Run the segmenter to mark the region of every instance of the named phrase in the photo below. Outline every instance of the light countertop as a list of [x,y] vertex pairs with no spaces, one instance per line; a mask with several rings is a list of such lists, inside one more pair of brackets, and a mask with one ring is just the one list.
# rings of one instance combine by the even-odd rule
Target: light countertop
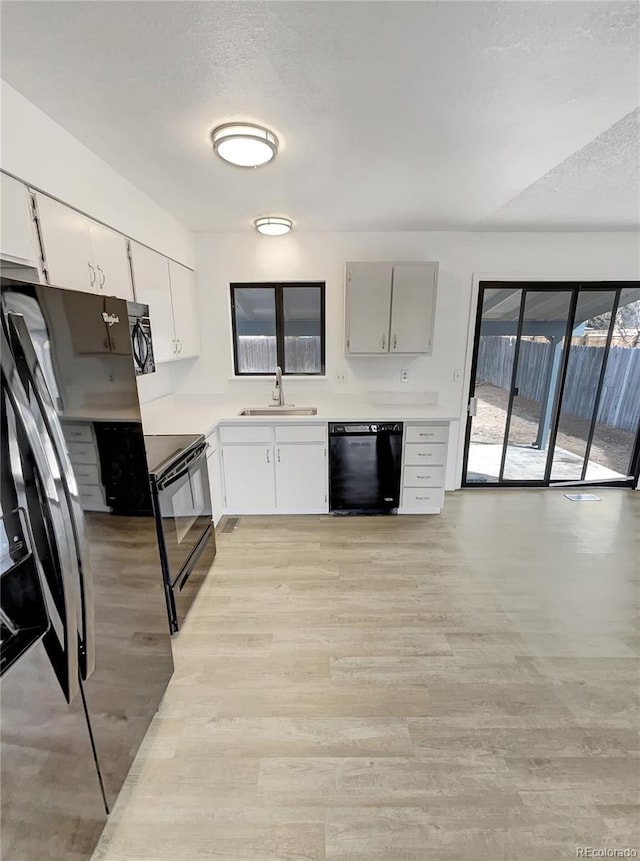
[[[206,436],[221,424],[307,424],[333,422],[366,421],[438,421],[443,422],[458,421],[460,417],[435,405],[406,405],[359,403],[317,404],[318,412],[316,416],[284,416],[277,413],[267,416],[238,416],[239,411],[248,407],[261,407],[266,405],[243,403],[184,403],[172,397],[165,397],[142,405],[143,428],[146,434],[179,434],[200,433]],[[308,404],[296,404],[303,407]]]

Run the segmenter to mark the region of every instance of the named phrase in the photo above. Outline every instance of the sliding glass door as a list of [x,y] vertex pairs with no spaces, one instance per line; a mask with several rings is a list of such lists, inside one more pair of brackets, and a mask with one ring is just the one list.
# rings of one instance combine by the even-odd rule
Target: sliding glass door
[[631,484],[637,474],[640,416],[640,284],[554,284],[493,282],[480,285],[462,485],[522,485],[545,486],[551,483],[592,483]]

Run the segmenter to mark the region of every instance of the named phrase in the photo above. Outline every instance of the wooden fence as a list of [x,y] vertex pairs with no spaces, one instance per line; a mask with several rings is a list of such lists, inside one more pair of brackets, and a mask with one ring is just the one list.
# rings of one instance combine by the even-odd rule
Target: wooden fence
[[[606,425],[636,432],[640,418],[640,348],[612,347],[609,354],[597,420]],[[570,350],[562,410],[587,419],[591,416],[604,353],[604,347],[572,345]],[[476,379],[510,390],[516,338],[512,336],[481,336],[480,341]],[[537,401],[543,398],[546,374],[552,348],[548,342],[521,339],[517,385],[521,396]]]
[[[277,361],[276,338],[271,336],[244,335],[239,337],[238,346],[239,370],[244,373],[261,373],[275,371]],[[288,372],[303,373],[320,373],[321,365],[320,338],[316,336],[285,336],[285,365]]]

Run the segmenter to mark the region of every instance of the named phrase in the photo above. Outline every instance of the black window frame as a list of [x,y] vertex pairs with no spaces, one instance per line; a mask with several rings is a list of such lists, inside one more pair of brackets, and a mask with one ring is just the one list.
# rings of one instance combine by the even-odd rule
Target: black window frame
[[[257,372],[253,371],[239,371],[238,350],[238,337],[236,319],[235,290],[239,288],[245,289],[249,288],[260,289],[269,288],[274,290],[275,306],[276,340],[277,365],[281,367],[283,376],[306,376],[313,377],[324,376],[326,372],[326,316],[325,311],[326,281],[294,282],[277,281],[279,282],[236,282],[230,283],[230,294],[234,368],[234,375],[238,377],[265,376],[273,376],[274,371]],[[284,296],[284,288],[308,288],[315,287],[320,288],[320,370],[316,372],[288,372],[285,367]]]

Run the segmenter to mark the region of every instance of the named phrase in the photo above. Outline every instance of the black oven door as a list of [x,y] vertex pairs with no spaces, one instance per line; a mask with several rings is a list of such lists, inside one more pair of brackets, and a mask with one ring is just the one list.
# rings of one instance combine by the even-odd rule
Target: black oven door
[[203,443],[156,480],[157,509],[160,519],[167,569],[166,574],[172,587],[182,588],[189,574],[182,575],[183,570],[212,524],[212,514],[206,456],[207,444]]

